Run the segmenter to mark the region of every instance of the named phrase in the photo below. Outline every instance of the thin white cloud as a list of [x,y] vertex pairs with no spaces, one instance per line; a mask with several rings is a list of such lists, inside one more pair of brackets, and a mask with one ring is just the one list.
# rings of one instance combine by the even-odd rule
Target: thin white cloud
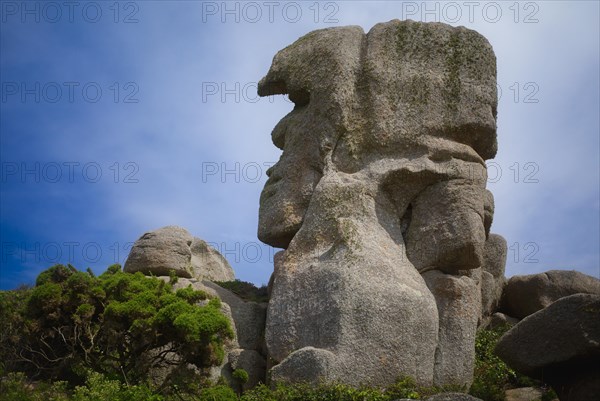
[[[34,140],[49,160],[97,161],[107,170],[116,161],[124,175],[123,163],[136,162],[138,183],[125,184],[104,180],[94,187],[79,182],[95,215],[81,216],[87,227],[95,227],[107,244],[109,235],[121,243],[135,240],[142,232],[170,224],[180,224],[207,241],[234,247],[255,243],[258,202],[267,164],[278,160],[280,151],[271,144],[270,130],[292,107],[286,100],[256,99],[253,86],[267,71],[274,53],[310,30],[337,25],[361,25],[367,32],[375,23],[403,17],[413,4],[423,8],[422,2],[336,2],[338,24],[324,23],[325,16],[336,10],[320,8],[317,24],[309,3],[303,3],[304,19],[292,24],[276,13],[273,24],[263,18],[260,22],[220,23],[220,16],[210,16],[202,24],[202,2],[140,2],[139,24],[103,27],[80,25],[82,44],[59,31],[66,26],[37,25],[33,31],[19,30],[10,52],[12,63],[43,62],[57,79],[96,80],[104,84],[134,82],[139,88],[139,103],[74,104],[77,113],[53,113],[51,106],[30,109],[45,124]],[[467,14],[456,24],[476,29],[490,40],[498,57],[498,78],[502,93],[499,110],[499,153],[495,161],[502,169],[503,178],[491,186],[497,203],[493,230],[505,236],[510,244],[522,248],[531,241],[539,245],[538,263],[522,263],[523,248],[517,262],[508,262],[508,274],[522,274],[559,267],[574,268],[593,274],[598,268],[598,215],[598,74],[598,2],[536,2],[538,23],[526,24],[522,21],[531,9],[521,9],[517,24],[510,3],[502,3],[503,18],[496,23],[487,22],[481,14],[474,14],[474,23],[469,23]],[[268,282],[272,261],[266,256],[258,261],[247,259],[234,264],[239,277],[259,283]],[[248,89],[243,93],[226,95],[223,103],[220,93],[204,97],[207,83]],[[243,167],[252,168],[254,163],[263,168],[259,182],[246,182]],[[526,162],[535,162],[539,169],[535,176],[537,184],[523,182]],[[538,85],[537,104],[523,103],[528,81]],[[208,164],[219,166],[219,173],[203,177]],[[442,3],[429,2],[429,10],[439,7],[438,17],[443,23]],[[47,47],[39,48],[39,34],[48,38]],[[220,178],[221,168],[238,170]],[[515,81],[520,91],[516,104],[513,98]],[[519,179],[515,182],[513,164],[518,163]],[[31,236],[40,235],[33,224],[29,224]],[[86,57],[76,57],[78,50],[86,49]],[[36,79],[33,72],[21,79]],[[41,150],[31,157],[42,157]]]

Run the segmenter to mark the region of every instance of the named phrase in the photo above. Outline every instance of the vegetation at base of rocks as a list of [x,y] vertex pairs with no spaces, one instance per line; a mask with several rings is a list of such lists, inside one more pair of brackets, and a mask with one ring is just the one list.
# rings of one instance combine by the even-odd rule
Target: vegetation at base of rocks
[[205,389],[201,392],[198,398],[193,398],[194,401],[238,401],[239,399],[238,395],[229,387],[225,385],[218,385],[213,387]]
[[417,385],[412,378],[400,378],[394,385],[384,389],[366,386],[361,386],[357,388],[342,384],[323,384],[315,387],[305,384],[279,384],[273,390],[264,385],[260,385],[244,393],[240,400],[245,401],[391,401],[399,399],[422,399],[438,393],[455,391],[464,392],[464,390],[455,386],[435,387],[425,387]]
[[[385,390],[364,386],[357,388],[341,384],[325,384],[315,387],[304,384],[278,384],[274,390],[262,384],[238,396],[229,386],[222,385],[200,388],[193,392],[172,388],[170,393],[159,393],[147,385],[127,385],[117,380],[111,380],[100,374],[91,372],[84,385],[69,388],[66,382],[29,382],[22,373],[10,373],[0,381],[0,398],[4,401],[80,401],[88,400],[97,401],[393,401],[399,399],[424,399],[432,395],[443,392],[464,392],[455,387],[432,387],[428,388],[419,386],[410,378],[401,379]],[[551,392],[547,392],[541,401],[548,401],[557,397]],[[493,399],[484,397],[485,401]]]
[[111,265],[105,273],[97,277],[90,271],[82,272],[69,265],[56,265],[39,274],[34,287],[0,292],[0,349],[1,373],[22,372],[32,380],[67,381],[71,387],[98,379],[99,375],[106,380],[128,386],[144,385],[149,381],[151,372],[158,368],[178,369],[192,364],[198,368],[196,381],[206,380],[201,373],[212,366],[220,364],[224,356],[223,343],[234,335],[227,317],[222,314],[219,299],[210,299],[206,293],[188,288],[173,291],[169,283],[137,273],[123,273],[119,265]]
[[[156,278],[122,272],[119,265],[110,266],[101,276],[95,276],[91,271],[81,272],[70,266],[57,265],[39,274],[35,286],[0,292],[0,399],[4,401],[114,401],[215,401],[390,401],[398,399],[423,399],[435,393],[466,390],[458,388],[426,388],[418,386],[410,377],[401,379],[386,389],[361,386],[357,388],[340,384],[324,384],[316,387],[300,384],[278,385],[274,389],[261,385],[242,393],[220,383],[215,385],[208,381],[206,373],[210,367],[220,363],[224,357],[223,343],[234,336],[229,321],[221,312],[220,301],[190,287],[174,291],[171,284]],[[486,401],[504,400],[506,389],[542,384],[514,372],[494,354],[494,347],[508,326],[491,330],[479,330],[476,340],[475,378],[469,393]],[[266,290],[238,280],[220,284],[247,300],[266,301]],[[172,369],[162,384],[152,380],[151,370],[157,367]],[[248,380],[248,372],[238,368],[231,375],[240,386]],[[542,400],[554,399],[555,393],[547,390]],[[173,352],[180,358],[172,359]]]
[[242,281],[237,279],[232,281],[216,282],[216,284],[232,292],[241,298],[246,301],[251,301],[261,303],[269,301],[267,287],[264,285],[260,287],[256,287],[253,283]]
[[127,386],[117,380],[110,380],[98,373],[91,373],[84,385],[69,389],[68,383],[63,381],[47,382],[29,382],[25,375],[20,373],[10,373],[0,381],[0,398],[4,401],[117,401],[164,401],[163,397],[153,393],[149,386],[142,385]]
[[[505,364],[494,352],[494,348],[504,333],[510,329],[509,324],[492,329],[482,329],[477,332],[475,348],[476,354],[474,376],[474,380],[469,392],[469,394],[487,401],[505,401],[505,393],[507,389],[522,387],[537,387],[546,388],[541,382],[534,380],[515,371]],[[552,399],[557,398],[555,394],[552,390],[548,389],[544,394],[544,398]]]

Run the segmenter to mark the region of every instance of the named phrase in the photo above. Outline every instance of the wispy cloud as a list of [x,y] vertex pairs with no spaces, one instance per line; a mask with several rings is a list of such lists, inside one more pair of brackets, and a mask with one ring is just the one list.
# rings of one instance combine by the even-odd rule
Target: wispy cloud
[[[272,251],[263,246],[259,260],[249,253],[255,249],[258,199],[268,164],[277,161],[280,151],[270,143],[270,130],[292,107],[283,99],[256,99],[253,86],[267,71],[274,53],[310,30],[337,25],[360,25],[366,30],[378,22],[407,17],[453,23],[453,13],[440,2],[341,2],[319,3],[318,13],[302,2],[302,18],[295,22],[292,8],[284,15],[282,5],[274,11],[272,23],[265,8],[256,23],[244,3],[228,2],[230,9],[238,8],[239,17],[206,8],[208,3],[221,7],[222,2],[157,2],[137,2],[136,23],[122,23],[129,10],[121,9],[118,24],[108,8],[98,24],[79,19],[71,23],[21,22],[20,16],[7,16],[0,28],[2,82],[56,82],[65,90],[65,82],[78,82],[73,103],[64,96],[58,103],[35,102],[29,94],[22,103],[19,93],[2,102],[1,141],[2,162],[20,163],[78,163],[73,181],[63,179],[56,183],[11,177],[2,182],[2,241],[23,244],[78,241],[83,245],[92,242],[100,245],[104,256],[98,261],[77,251],[71,261],[78,267],[93,266],[97,271],[126,256],[126,247],[145,231],[176,223],[222,248],[242,279],[266,284],[272,269]],[[497,54],[501,97],[499,111],[499,154],[495,161],[502,170],[502,178],[490,185],[496,199],[495,231],[505,236],[514,250],[509,251],[508,274],[522,274],[556,268],[573,268],[598,276],[599,189],[598,2],[531,2],[538,10],[521,8],[518,16],[502,2],[502,17],[494,23],[492,11],[483,1],[469,21],[469,10],[461,6],[462,19],[452,24],[474,28],[489,38]],[[4,289],[33,278],[50,260],[24,262],[12,255],[3,259],[0,284]],[[103,95],[97,104],[82,96],[81,88],[91,82],[99,84]],[[102,178],[89,183],[93,170],[82,172],[87,162],[100,165]],[[523,263],[529,242],[538,247],[531,263]],[[526,16],[539,21],[525,24]],[[538,183],[523,182],[527,176]]]

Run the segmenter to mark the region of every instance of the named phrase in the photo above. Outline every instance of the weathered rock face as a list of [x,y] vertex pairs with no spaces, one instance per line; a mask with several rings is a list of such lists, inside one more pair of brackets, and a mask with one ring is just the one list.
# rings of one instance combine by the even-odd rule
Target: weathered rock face
[[190,247],[192,255],[191,257],[192,275],[194,278],[213,281],[231,281],[235,279],[235,274],[232,268],[226,259],[215,249],[202,239],[195,237]]
[[[486,239],[494,204],[485,188],[487,175],[484,160],[496,154],[496,59],[488,42],[476,32],[443,24],[396,21],[375,25],[366,36],[360,27],[330,28],[309,33],[277,54],[266,77],[259,82],[260,96],[288,93],[296,108],[279,122],[272,132],[273,143],[284,151],[280,159],[268,172],[269,178],[261,196],[258,235],[263,242],[286,249],[276,263],[266,324],[267,349],[276,366],[271,371],[274,380],[333,380],[348,383],[388,384],[406,374],[425,384],[468,384],[472,377],[472,356],[476,324],[481,312],[480,289],[469,277],[461,278],[462,272],[478,268],[484,263]],[[430,291],[420,274],[429,271],[434,280]],[[466,367],[450,359],[462,352]],[[441,288],[442,282],[452,286],[450,295]],[[465,317],[465,322],[456,325],[456,317]]]
[[543,395],[543,391],[541,389],[533,387],[525,387],[519,388],[506,390],[506,401],[530,401],[541,400]]
[[[396,241],[401,240],[399,226],[394,226],[393,216],[386,216],[383,209],[378,214],[375,190],[365,178],[336,173],[322,178],[327,185],[317,187],[302,227],[284,254],[284,258],[275,274],[266,327],[266,341],[271,358],[285,366],[297,366],[293,360],[304,347],[313,347],[329,351],[336,358],[316,364],[328,366],[327,379],[354,383],[369,382],[376,384],[393,382],[399,374],[409,375],[423,382],[431,382],[433,378],[433,358],[437,341],[438,317],[435,301],[419,274],[405,257]],[[387,225],[388,230],[381,226],[380,221]],[[358,359],[361,363],[357,370]]]
[[178,277],[204,279],[215,281],[229,281],[235,278],[234,271],[224,257],[204,241],[194,237],[186,229],[176,226],[167,226],[143,235],[134,243],[124,267],[124,271],[133,273],[139,271],[145,274],[152,274],[158,276],[167,276],[173,271]]
[[475,281],[468,277],[445,274],[439,271],[428,271],[423,276],[429,288],[435,297],[439,315],[439,337],[435,355],[434,378],[434,385],[446,385],[450,383],[468,386],[472,383],[475,354],[474,339],[480,314],[480,290]]
[[482,304],[482,317],[487,318],[497,311],[501,300],[504,288],[506,284],[506,279],[504,275],[507,255],[507,244],[505,239],[501,236],[497,234],[490,234],[485,243],[484,250],[484,262],[482,268],[481,286]]
[[433,184],[419,193],[412,203],[412,219],[407,234],[407,249],[408,257],[418,270],[423,272],[432,269],[438,269],[450,273],[454,273],[460,270],[479,268],[483,263],[483,257],[485,240],[483,198],[484,191],[482,185],[473,185],[470,180],[463,180],[455,179]]
[[596,400],[600,390],[600,295],[576,294],[558,300],[546,308],[528,316],[517,324],[501,338],[496,348],[496,353],[512,368],[529,376],[542,379],[551,385],[561,400]]
[[232,292],[209,281],[202,281],[203,285],[213,290],[221,300],[230,306],[232,313],[232,317],[236,327],[237,338],[240,348],[258,351],[265,354],[264,333],[266,314],[266,304],[244,301]]
[[260,383],[265,383],[266,363],[265,357],[255,350],[250,350],[238,349],[229,353],[228,356],[229,361],[232,371],[239,369],[245,370],[248,374],[248,381],[240,386],[242,390],[247,390],[254,387]]
[[579,293],[583,293],[600,295],[600,280],[576,271],[552,270],[547,272],[532,275],[514,276],[510,278],[504,292],[502,304],[502,311],[511,316],[519,318],[523,318],[536,312],[548,306],[555,301],[563,297]]

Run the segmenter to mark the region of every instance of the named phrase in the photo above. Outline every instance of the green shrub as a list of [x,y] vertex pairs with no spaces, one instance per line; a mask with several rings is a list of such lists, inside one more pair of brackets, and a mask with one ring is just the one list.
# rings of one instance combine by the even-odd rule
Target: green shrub
[[375,387],[361,386],[357,388],[342,384],[323,384],[315,387],[305,384],[287,384],[279,383],[274,390],[262,384],[244,393],[240,401],[392,401],[400,398],[413,399],[419,399],[442,392],[451,391],[460,391],[455,387],[447,387],[443,388],[418,386],[412,378],[402,378],[386,389],[380,389]]
[[245,392],[241,397],[241,401],[279,401],[275,397],[274,392],[270,388],[263,384],[259,384],[259,385]]
[[278,384],[274,390],[270,390],[266,385],[260,385],[244,393],[240,401],[388,401],[391,399],[378,389],[366,387],[356,388],[341,384],[325,384],[315,387],[304,384],[294,384],[290,385],[282,384]]
[[73,401],[100,401],[111,400],[120,401],[121,383],[115,380],[108,380],[98,373],[92,373],[88,379],[85,386],[77,386],[74,392]]
[[[83,384],[88,371],[98,372],[107,380],[117,380],[128,385],[143,384],[148,378],[152,368],[169,366],[173,363],[168,358],[168,352],[174,352],[181,356],[181,365],[192,363],[201,369],[220,364],[224,356],[223,343],[234,336],[228,318],[221,313],[219,299],[212,299],[203,306],[198,305],[199,301],[209,299],[206,293],[188,288],[173,292],[170,284],[156,278],[122,272],[119,265],[110,266],[105,273],[97,277],[89,272],[81,272],[70,266],[56,265],[41,273],[37,278],[35,287],[26,290],[0,292],[0,320],[4,323],[0,329],[0,360],[4,361],[2,367],[4,371],[24,371],[28,377],[69,381],[72,385]],[[110,382],[102,382],[102,391],[111,391]]]
[[202,390],[197,401],[238,401],[238,397],[234,391],[230,387],[222,385],[218,385],[213,387]]
[[93,372],[89,375],[85,386],[77,386],[72,397],[72,401],[163,401],[164,397],[154,394],[146,385],[130,386],[126,386],[116,380],[110,380],[98,373]]
[[23,373],[10,373],[0,379],[0,399],[3,401],[70,401],[66,391],[66,382],[60,382],[49,383],[43,382],[30,382]]
[[410,377],[406,377],[400,379],[386,390],[386,395],[391,399],[420,399],[419,389],[414,380]]
[[494,349],[499,339],[508,329],[508,327],[501,327],[491,330],[484,329],[477,331],[475,349],[476,355],[474,377],[474,381],[470,390],[470,394],[476,397],[481,398],[487,401],[503,401],[505,396],[505,392],[509,387],[509,383],[516,378],[516,373],[511,369],[494,353]]

